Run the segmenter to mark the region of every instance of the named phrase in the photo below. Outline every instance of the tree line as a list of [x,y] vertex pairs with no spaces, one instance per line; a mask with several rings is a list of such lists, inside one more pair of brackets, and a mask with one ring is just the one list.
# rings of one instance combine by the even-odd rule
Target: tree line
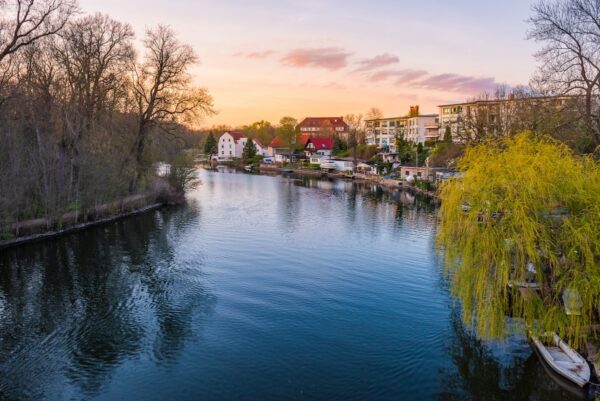
[[162,25],[146,29],[143,39],[143,47],[138,50],[134,45],[135,33],[130,25],[102,14],[82,15],[75,0],[13,0],[0,3],[0,187],[0,227],[31,218],[55,219],[66,211],[86,209],[105,202],[115,201],[131,194],[151,191],[156,184],[154,162],[167,159],[195,135],[191,128],[205,116],[213,113],[213,101],[207,90],[193,85],[190,69],[197,61],[197,55],[189,45],[182,43],[171,28]]

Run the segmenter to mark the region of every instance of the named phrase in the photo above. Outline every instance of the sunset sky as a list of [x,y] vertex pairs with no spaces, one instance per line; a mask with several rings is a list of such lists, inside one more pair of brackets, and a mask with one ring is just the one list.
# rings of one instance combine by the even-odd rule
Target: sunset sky
[[240,125],[263,119],[276,123],[285,114],[301,119],[306,116],[339,116],[349,113],[364,113],[371,107],[380,107],[386,116],[405,115],[409,106],[419,104],[422,112],[437,112],[437,104],[462,100],[502,84],[510,85],[527,84],[536,66],[533,55],[539,45],[525,39],[532,0],[481,1],[477,0],[361,1],[291,0],[205,1],[179,0],[79,0],[83,12],[106,12],[116,19],[132,24],[138,37],[142,37],[145,28],[161,23],[172,26],[184,41],[192,45],[202,61],[193,71],[197,83],[209,89],[219,113],[204,122],[205,127],[215,124]]

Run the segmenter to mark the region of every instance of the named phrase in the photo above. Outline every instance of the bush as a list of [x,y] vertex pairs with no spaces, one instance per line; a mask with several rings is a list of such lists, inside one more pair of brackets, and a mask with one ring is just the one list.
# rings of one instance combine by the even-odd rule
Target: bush
[[173,189],[178,195],[184,193],[188,190],[195,188],[199,183],[197,176],[197,170],[191,154],[184,153],[180,153],[170,162],[169,172],[166,178]]

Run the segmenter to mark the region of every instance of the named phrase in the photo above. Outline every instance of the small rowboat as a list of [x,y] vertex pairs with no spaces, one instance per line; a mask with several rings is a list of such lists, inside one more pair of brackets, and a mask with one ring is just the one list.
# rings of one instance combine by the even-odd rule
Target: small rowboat
[[549,339],[550,346],[545,345],[538,337],[531,335],[534,346],[543,360],[557,373],[581,387],[583,387],[590,381],[590,369],[585,359],[578,353],[564,342],[559,336],[554,333],[548,333],[543,336]]
[[334,162],[328,161],[322,161],[320,165],[321,169],[327,170],[331,170],[336,169],[336,165]]

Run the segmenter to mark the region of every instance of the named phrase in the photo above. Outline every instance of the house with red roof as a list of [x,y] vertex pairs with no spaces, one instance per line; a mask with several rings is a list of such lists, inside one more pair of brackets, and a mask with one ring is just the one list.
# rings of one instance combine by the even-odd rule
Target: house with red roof
[[332,153],[334,145],[334,137],[310,137],[306,142],[304,148],[305,152],[308,157],[315,155],[326,156],[330,156]]
[[[218,143],[218,153],[217,151],[218,160],[229,160],[235,158],[240,158],[243,150],[242,139],[247,140],[247,138],[244,134],[237,132],[230,131],[232,132],[226,132],[220,136]],[[245,140],[244,143],[245,146]]]
[[344,139],[347,140],[349,132],[349,126],[344,122],[343,117],[308,117],[298,124],[299,131],[303,134],[308,134],[311,136],[339,136]]

